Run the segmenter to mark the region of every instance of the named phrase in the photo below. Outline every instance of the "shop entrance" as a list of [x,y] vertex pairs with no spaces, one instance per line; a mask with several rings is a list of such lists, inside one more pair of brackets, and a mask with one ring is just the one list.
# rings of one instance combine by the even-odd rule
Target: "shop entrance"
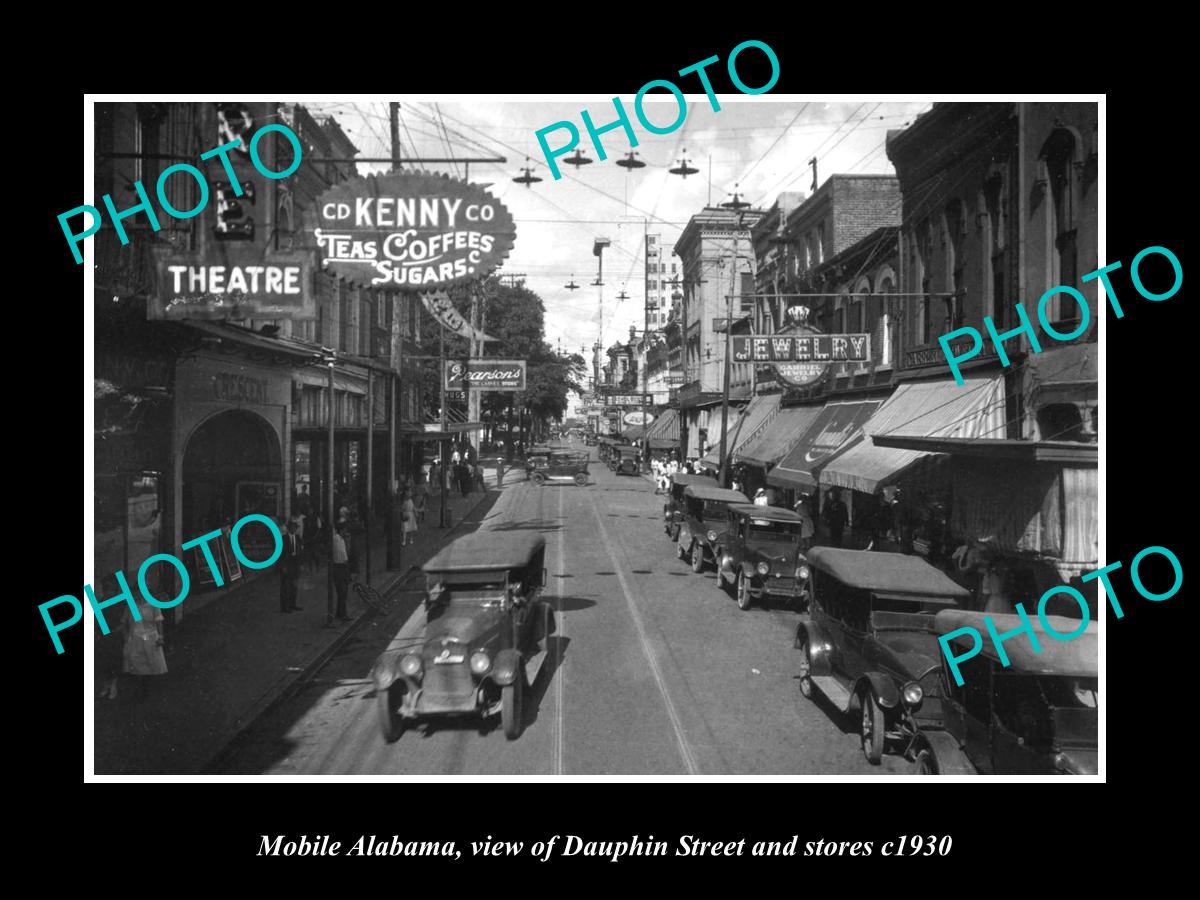
[[[251,513],[259,513],[278,521],[283,514],[281,450],[275,432],[264,418],[248,410],[229,410],[208,419],[190,436],[184,453],[182,469],[182,536],[185,541],[217,529],[228,529],[240,518]],[[265,527],[252,523],[243,532],[241,542],[248,555],[258,559],[250,549],[261,537],[269,555],[274,541]]]

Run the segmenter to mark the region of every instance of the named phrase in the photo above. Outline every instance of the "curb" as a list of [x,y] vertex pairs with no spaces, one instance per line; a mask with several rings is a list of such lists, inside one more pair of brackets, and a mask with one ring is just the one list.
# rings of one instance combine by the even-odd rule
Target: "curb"
[[[317,652],[296,671],[288,671],[225,730],[211,742],[213,749],[205,753],[196,771],[200,774],[217,774],[211,770],[224,759],[238,741],[256,722],[297,694],[300,690],[348,641],[368,619],[377,615],[373,610],[367,609],[356,617],[345,630],[336,635],[330,643]],[[395,589],[420,568],[414,564],[402,570],[389,574],[389,579],[378,586],[379,593],[387,593]],[[487,497],[486,491],[461,517],[446,530],[442,540],[435,546],[439,546],[457,530],[467,518]]]

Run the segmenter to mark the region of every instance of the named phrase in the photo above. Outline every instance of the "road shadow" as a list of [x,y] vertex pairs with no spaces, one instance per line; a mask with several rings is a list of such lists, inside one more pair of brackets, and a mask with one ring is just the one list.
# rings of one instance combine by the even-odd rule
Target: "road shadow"
[[596,605],[595,601],[583,597],[567,596],[554,599],[547,598],[547,600],[555,605],[555,608],[564,612],[576,612],[591,608]]
[[515,522],[502,525],[492,526],[487,530],[497,532],[505,532],[521,530],[526,530],[539,531],[545,533],[561,530],[562,526],[561,522],[553,522],[549,520],[542,520],[538,521]]

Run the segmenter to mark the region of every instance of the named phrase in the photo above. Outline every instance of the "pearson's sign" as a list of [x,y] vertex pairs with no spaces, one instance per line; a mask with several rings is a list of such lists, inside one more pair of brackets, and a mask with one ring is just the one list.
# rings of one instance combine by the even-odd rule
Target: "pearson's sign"
[[480,187],[443,175],[428,173],[393,173],[354,178],[328,189],[317,199],[315,236],[322,264],[332,273],[354,284],[371,287],[434,290],[481,280],[502,264],[514,245],[516,228],[511,215],[504,205]]
[[526,360],[507,360],[473,359],[464,361],[446,361],[444,373],[446,390],[522,391],[526,390]]

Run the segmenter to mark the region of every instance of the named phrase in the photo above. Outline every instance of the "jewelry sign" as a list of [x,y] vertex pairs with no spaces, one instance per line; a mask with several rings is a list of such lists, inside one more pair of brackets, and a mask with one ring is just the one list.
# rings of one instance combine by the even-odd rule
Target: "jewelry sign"
[[322,193],[317,201],[314,234],[324,268],[341,278],[361,286],[433,291],[481,280],[502,264],[514,245],[516,226],[506,207],[480,187],[443,175],[428,173],[391,173],[353,178]]
[[869,334],[813,334],[799,335],[756,335],[731,337],[732,360],[739,362],[770,363],[782,380],[796,386],[812,383],[821,377],[830,363],[867,361],[870,357]]
[[473,359],[465,361],[446,361],[444,373],[444,385],[447,391],[466,389],[481,391],[526,391],[526,360]]

